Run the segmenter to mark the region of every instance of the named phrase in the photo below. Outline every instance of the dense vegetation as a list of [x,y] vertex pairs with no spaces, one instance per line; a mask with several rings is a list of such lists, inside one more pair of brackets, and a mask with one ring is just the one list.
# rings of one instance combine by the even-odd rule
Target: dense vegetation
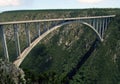
[[6,61],[4,61],[0,59],[0,84],[26,84],[26,82],[24,78],[24,72],[19,68],[18,68],[14,65],[13,64]]
[[[19,11],[3,12],[0,16],[0,21],[12,21],[21,20],[36,19],[55,18],[74,17],[87,16],[108,15],[113,14],[117,15],[111,22],[104,36],[104,42],[102,43],[97,40],[95,35],[93,31],[88,27],[84,25],[77,23],[66,25],[53,32],[50,34],[39,43],[29,54],[22,64],[21,67],[25,72],[26,76],[25,75],[28,84],[38,83],[43,84],[68,84],[66,83],[73,84],[120,84],[120,37],[120,23],[119,25],[120,19],[120,9],[84,9],[82,10],[77,9],[73,10],[43,10],[31,11],[33,10],[27,11]],[[11,52],[10,53],[12,57],[9,59],[13,60],[15,59],[14,52],[15,52],[14,47],[10,48]],[[21,43],[22,41],[21,47],[24,46],[25,42],[22,37],[24,37],[24,35],[20,37]],[[14,42],[10,41],[8,46],[11,47]],[[91,51],[92,46],[95,48]],[[81,62],[85,59],[86,57],[85,62]],[[93,46],[94,42],[96,44]],[[2,52],[2,50],[0,50],[0,52]],[[2,53],[0,53],[1,57]]]

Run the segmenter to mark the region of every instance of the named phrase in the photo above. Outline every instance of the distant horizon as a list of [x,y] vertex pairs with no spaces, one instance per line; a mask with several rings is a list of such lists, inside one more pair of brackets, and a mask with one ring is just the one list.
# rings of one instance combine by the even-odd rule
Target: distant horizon
[[18,9],[14,10],[16,9],[12,10],[0,11],[0,13],[8,12],[21,11],[38,11],[51,10],[78,10],[91,9],[120,9],[120,8],[62,8],[64,9],[60,8],[62,9],[59,8],[57,9]]
[[62,1],[56,0],[50,0],[52,1],[44,0],[30,0],[32,1],[24,0],[0,0],[0,12],[8,11],[21,10],[46,10],[50,9],[48,10],[53,9],[86,9],[90,8],[88,9],[95,8],[120,8],[120,4],[119,6],[120,0],[119,1],[117,0],[60,0]]

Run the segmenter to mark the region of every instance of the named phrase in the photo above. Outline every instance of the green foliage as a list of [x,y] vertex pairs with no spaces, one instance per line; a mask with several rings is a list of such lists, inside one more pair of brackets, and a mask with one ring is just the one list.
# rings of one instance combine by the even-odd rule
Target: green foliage
[[[69,9],[67,10],[40,10],[32,11],[34,10],[15,11],[5,12],[1,14],[0,15],[1,21],[8,21],[25,20],[38,19],[55,18],[76,17],[89,16],[108,15],[113,14],[117,15],[110,24],[108,28],[109,28],[105,33],[104,37],[104,41],[105,42],[96,44],[96,48],[95,49],[82,67],[77,70],[75,75],[71,78],[73,79],[69,79],[66,76],[71,70],[75,68],[79,61],[83,61],[81,60],[85,54],[89,49],[96,37],[93,31],[91,30],[87,27],[83,25],[78,24],[74,24],[66,25],[57,30],[50,34],[44,39],[32,50],[24,61],[21,66],[24,70],[26,75],[26,79],[28,84],[38,83],[41,84],[63,84],[67,81],[71,84],[119,84],[120,82],[120,30],[120,23],[119,25],[120,19],[120,9],[81,9],[83,10],[78,9],[74,9],[74,10]],[[22,39],[25,36],[21,37],[20,36],[21,45],[24,50],[25,43],[25,42],[27,42]],[[14,54],[14,48],[8,50],[13,51],[9,53],[14,56],[10,59],[14,59],[15,55]],[[30,25],[32,26],[31,30],[33,31],[34,25]],[[7,45],[10,47],[13,45]],[[10,43],[13,44],[13,42]]]
[[0,84],[25,84],[25,81],[23,75],[24,75],[20,69],[15,67],[13,64],[9,63],[6,61],[4,61],[0,59]]
[[105,39],[103,43],[99,44],[97,49],[93,53],[90,57],[86,62],[84,66],[80,69],[79,68],[79,72],[75,75],[73,79],[70,83],[72,84],[76,83],[75,84],[79,83],[84,84],[119,84],[120,78],[120,74],[119,76],[120,70],[119,66],[118,68],[120,62],[119,57],[120,57],[119,53],[120,49],[119,51],[120,44],[119,46],[120,40],[120,29],[119,25],[120,27],[120,25],[118,21],[120,18],[118,17],[116,17],[111,23],[108,30],[105,35]]

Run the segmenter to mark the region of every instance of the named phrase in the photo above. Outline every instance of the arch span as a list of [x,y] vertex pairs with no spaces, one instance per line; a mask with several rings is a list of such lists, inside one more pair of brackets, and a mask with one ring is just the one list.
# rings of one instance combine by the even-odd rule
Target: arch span
[[93,30],[100,40],[100,41],[104,41],[103,40],[99,34],[95,29],[95,28],[86,22],[80,21],[67,21],[65,22],[64,22],[55,26],[41,35],[30,44],[30,46],[25,49],[17,58],[13,63],[14,64],[18,67],[19,67],[21,63],[22,63],[25,58],[34,47],[45,37],[53,31],[61,27],[61,26],[73,23],[78,22],[82,24],[86,25],[91,29]]

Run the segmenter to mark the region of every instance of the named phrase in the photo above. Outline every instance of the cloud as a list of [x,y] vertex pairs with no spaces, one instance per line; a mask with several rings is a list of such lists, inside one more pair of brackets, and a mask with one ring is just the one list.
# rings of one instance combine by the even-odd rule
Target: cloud
[[104,0],[77,0],[82,3],[87,3],[91,4],[98,3]]
[[19,6],[21,4],[20,0],[0,0],[0,7],[11,6]]

